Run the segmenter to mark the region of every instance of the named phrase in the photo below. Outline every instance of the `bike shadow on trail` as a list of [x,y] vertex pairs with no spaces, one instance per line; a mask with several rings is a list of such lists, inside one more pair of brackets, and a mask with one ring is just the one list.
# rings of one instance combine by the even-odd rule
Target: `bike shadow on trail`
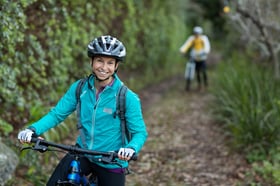
[[139,94],[142,102],[143,111],[149,135],[147,142],[140,154],[138,162],[131,162],[131,168],[135,173],[127,177],[127,185],[169,185],[184,186],[189,185],[196,186],[205,185],[222,186],[235,185],[243,181],[245,172],[248,166],[244,158],[239,154],[231,150],[227,144],[227,137],[222,129],[220,125],[216,124],[211,113],[211,108],[209,108],[209,104],[213,98],[208,90],[200,91],[192,90],[186,93],[182,77],[174,77],[155,86],[149,87]]

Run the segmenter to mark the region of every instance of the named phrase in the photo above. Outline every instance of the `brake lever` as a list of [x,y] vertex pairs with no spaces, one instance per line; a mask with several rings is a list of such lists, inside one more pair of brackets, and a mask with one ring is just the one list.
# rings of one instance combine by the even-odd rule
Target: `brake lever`
[[22,152],[22,151],[30,149],[32,149],[34,148],[30,146],[28,147],[21,147],[20,151]]
[[34,150],[38,151],[42,153],[47,151],[48,149],[48,147],[44,145],[36,145],[31,149]]
[[117,161],[114,155],[114,153],[111,153],[110,156],[103,156],[97,160],[99,161],[106,164],[115,164],[119,166],[120,167],[121,167],[123,166],[119,163]]
[[20,149],[21,152],[25,150],[31,149],[32,150],[38,151],[42,153],[47,151],[48,149],[48,147],[44,145],[41,145],[37,144],[39,145],[36,144],[35,146],[23,147]]
[[22,147],[20,150],[21,152],[25,150],[31,149],[32,150],[38,151],[42,153],[47,151],[48,150],[48,146],[44,145],[42,145],[40,144],[40,140],[38,140],[35,144],[35,146]]
[[114,154],[113,153],[109,155],[111,156],[103,156],[98,160],[101,162],[111,164],[109,163],[114,163],[115,162],[114,159]]
[[31,149],[34,150],[38,151],[42,153],[47,151],[48,150],[48,146],[44,145],[42,145],[40,144],[40,140],[36,140],[38,141],[36,142],[34,147]]

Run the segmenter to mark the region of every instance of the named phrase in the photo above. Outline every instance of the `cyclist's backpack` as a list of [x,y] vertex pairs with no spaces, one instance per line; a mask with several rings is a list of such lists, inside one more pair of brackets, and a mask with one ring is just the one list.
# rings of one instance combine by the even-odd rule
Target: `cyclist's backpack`
[[[118,92],[117,99],[116,103],[117,103],[116,107],[116,111],[114,115],[114,117],[118,116],[119,117],[121,121],[122,139],[122,145],[125,146],[125,139],[127,139],[128,143],[131,139],[131,134],[127,129],[126,125],[125,110],[126,93],[128,88],[124,85],[122,85],[119,90]],[[78,120],[77,127],[79,131],[82,128],[80,118],[80,111],[81,107],[80,96],[82,88],[87,79],[88,78],[84,78],[79,81],[76,91],[77,107],[77,118]],[[84,147],[86,147],[85,141],[85,137],[82,131],[81,133],[81,137],[83,142]]]

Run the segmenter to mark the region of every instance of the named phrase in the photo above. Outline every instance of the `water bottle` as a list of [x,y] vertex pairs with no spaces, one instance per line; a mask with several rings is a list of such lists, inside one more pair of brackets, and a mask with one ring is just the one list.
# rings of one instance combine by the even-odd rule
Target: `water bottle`
[[80,174],[81,170],[80,172],[80,161],[79,163],[78,158],[76,158],[71,162],[69,170],[69,174],[68,174],[67,178],[71,183],[80,184],[80,178],[81,180]]

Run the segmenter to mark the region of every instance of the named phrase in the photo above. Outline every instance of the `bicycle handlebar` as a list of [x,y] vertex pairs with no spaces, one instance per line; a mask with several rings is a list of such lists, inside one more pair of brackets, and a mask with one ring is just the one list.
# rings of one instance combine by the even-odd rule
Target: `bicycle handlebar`
[[[118,153],[113,151],[109,152],[94,151],[80,148],[76,146],[66,145],[56,143],[43,140],[44,139],[34,138],[34,136],[31,140],[32,143],[35,143],[35,145],[32,149],[40,152],[44,152],[47,151],[49,146],[65,150],[71,153],[82,154],[95,155],[99,155],[107,157],[110,157],[111,161],[116,158],[118,158]],[[130,159],[136,161],[138,157],[134,154]],[[108,163],[110,163],[109,161]]]

